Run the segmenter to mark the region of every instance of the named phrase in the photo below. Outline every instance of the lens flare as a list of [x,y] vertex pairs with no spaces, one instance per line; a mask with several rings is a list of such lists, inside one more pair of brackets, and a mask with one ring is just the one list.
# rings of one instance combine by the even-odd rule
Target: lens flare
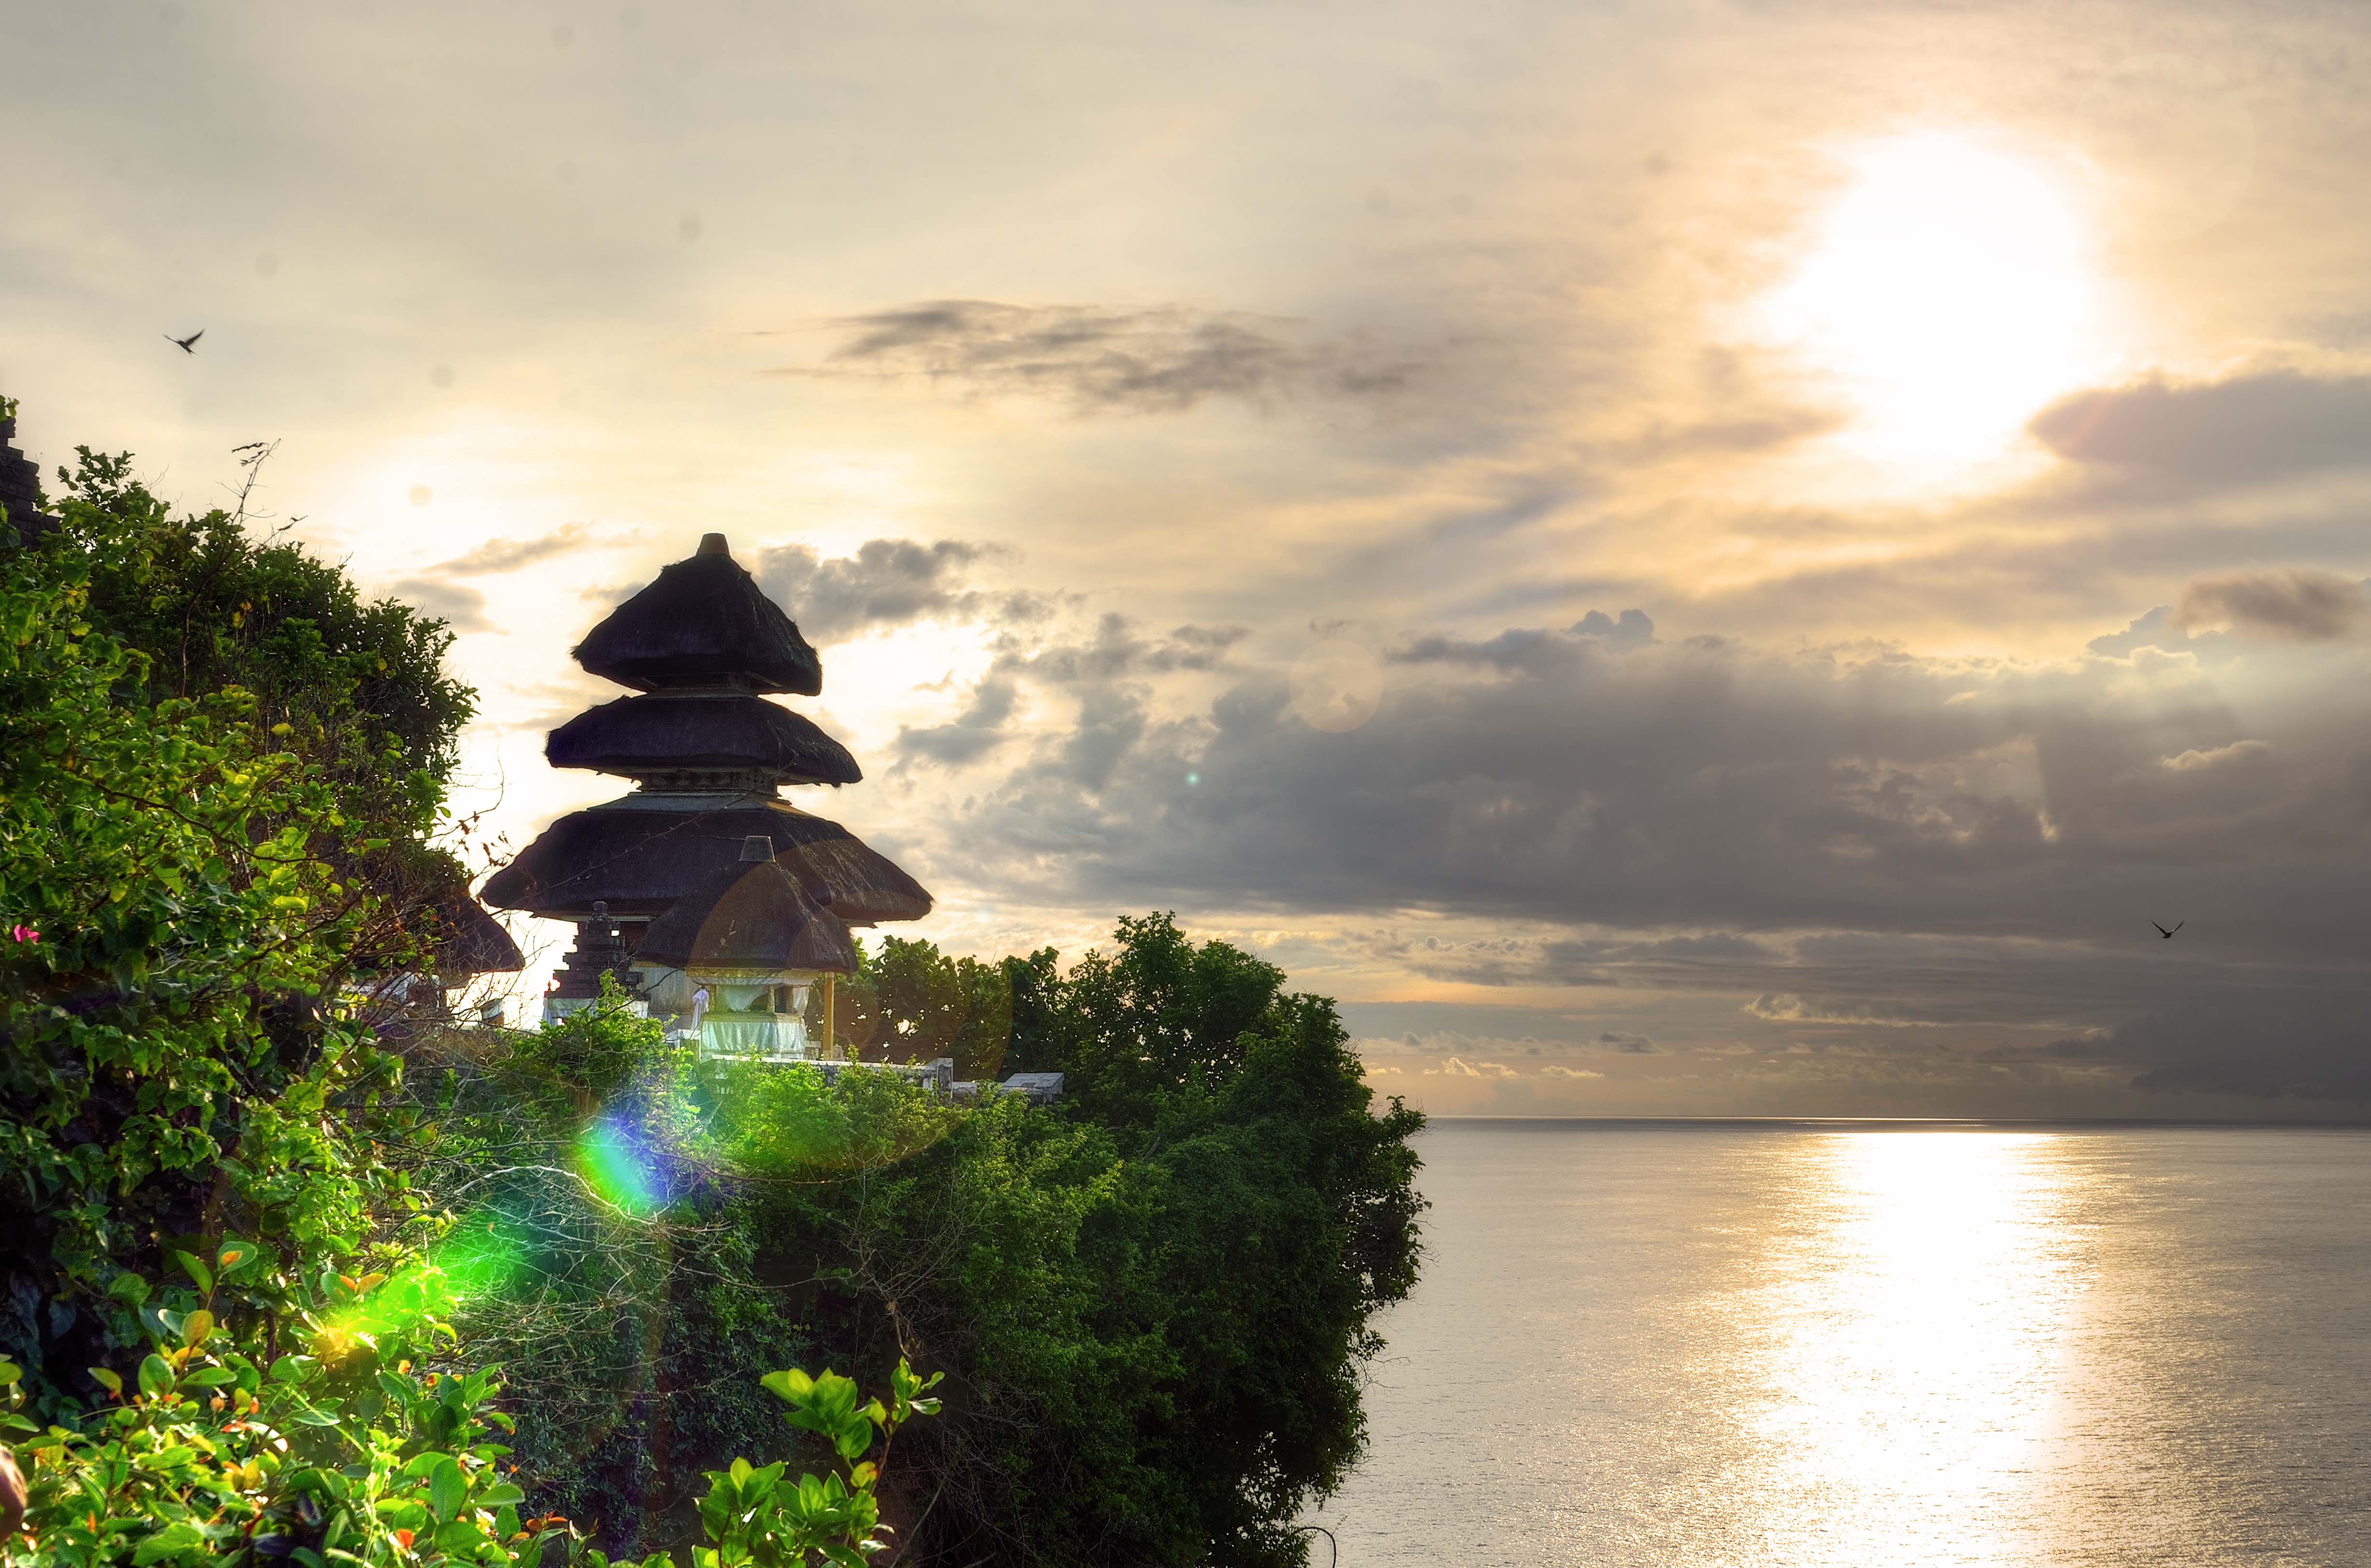
[[642,1218],[665,1208],[669,1199],[662,1159],[641,1130],[613,1110],[591,1120],[578,1137],[575,1150],[577,1169],[591,1188],[605,1201],[623,1212]]
[[458,1301],[471,1302],[507,1289],[523,1273],[529,1254],[526,1241],[511,1217],[497,1211],[480,1208],[468,1216],[432,1250],[428,1262],[443,1274],[447,1288]]

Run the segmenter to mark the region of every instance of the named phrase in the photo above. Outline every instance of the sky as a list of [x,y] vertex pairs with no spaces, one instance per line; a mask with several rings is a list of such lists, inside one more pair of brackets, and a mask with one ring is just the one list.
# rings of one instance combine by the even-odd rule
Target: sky
[[1376,1087],[1441,1114],[2361,1118],[2371,1106],[2371,17],[2358,5],[1750,3],[640,5],[0,0],[0,390],[22,399],[18,444],[50,468],[81,444],[133,452],[155,489],[193,510],[227,501],[244,442],[276,441],[255,505],[366,586],[445,617],[479,703],[456,800],[516,844],[621,783],[546,767],[544,732],[617,690],[574,668],[566,651],[611,605],[715,530],[823,650],[823,695],[793,701],[857,753],[863,783],[793,793],[896,858],[938,896],[923,934],[953,952],[1084,951],[1123,914],[1167,909],[1338,999]]

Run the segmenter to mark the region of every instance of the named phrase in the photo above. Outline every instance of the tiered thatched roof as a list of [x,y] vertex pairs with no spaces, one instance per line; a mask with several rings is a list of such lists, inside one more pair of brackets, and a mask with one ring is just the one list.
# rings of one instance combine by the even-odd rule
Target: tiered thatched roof
[[862,777],[854,758],[810,721],[764,699],[760,693],[819,694],[821,664],[794,625],[731,557],[722,535],[707,535],[695,557],[671,565],[593,629],[574,652],[586,670],[647,693],[590,709],[549,734],[546,755],[554,764],[638,778],[638,792],[559,819],[484,886],[487,904],[584,923],[598,904],[639,936],[637,964],[709,970],[850,972],[856,961],[848,928],[926,917],[931,898],[911,877],[840,825],[799,811],[773,795],[781,784],[852,784]]

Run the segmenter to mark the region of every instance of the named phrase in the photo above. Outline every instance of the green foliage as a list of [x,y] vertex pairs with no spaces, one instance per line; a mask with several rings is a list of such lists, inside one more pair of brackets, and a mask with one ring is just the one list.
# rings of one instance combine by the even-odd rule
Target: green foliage
[[[907,1063],[953,1056],[957,1079],[994,1080],[1001,1068],[1011,1031],[1012,1005],[1009,981],[1002,966],[943,954],[930,941],[884,936],[875,946],[859,942],[860,968],[839,987],[837,1025],[841,1035],[864,1060]],[[819,1019],[820,999],[811,997],[810,1012]]]
[[[1223,943],[1190,944],[1167,916],[1121,921],[1115,951],[1084,957],[1065,979],[1036,960],[1023,963],[1035,1029],[1031,1066],[1065,1072],[1076,1091],[1054,1117],[991,1104],[981,1118],[1065,1124],[1079,1144],[1035,1150],[1055,1162],[1030,1184],[1070,1198],[1074,1224],[1035,1205],[1005,1209],[1041,1227],[999,1227],[950,1274],[944,1292],[905,1307],[903,1320],[1001,1421],[969,1424],[967,1464],[1000,1479],[970,1491],[977,1528],[1003,1540],[1008,1562],[1291,1562],[1304,1558],[1307,1539],[1290,1528],[1307,1502],[1336,1486],[1362,1444],[1356,1366],[1381,1348],[1370,1319],[1413,1286],[1418,1255],[1412,1137],[1423,1120],[1394,1100],[1379,1116],[1331,1002],[1283,993],[1280,972]],[[976,1189],[1009,1170],[986,1160],[955,1184]]]
[[[617,998],[520,1043],[502,1103],[401,1102],[399,1063],[334,1002],[349,976],[413,962],[416,932],[399,917],[439,868],[426,843],[468,695],[441,675],[442,629],[396,606],[361,606],[341,575],[280,547],[249,547],[231,519],[171,522],[116,460],[85,456],[60,533],[0,553],[0,1183],[11,1221],[0,1249],[10,1288],[0,1316],[6,1430],[31,1486],[26,1529],[0,1537],[0,1562],[167,1564],[204,1561],[387,1563],[536,1562],[555,1535],[595,1568],[606,1562],[560,1517],[523,1518],[493,1375],[453,1361],[453,1289],[501,1302],[531,1262],[506,1212],[469,1200],[431,1210],[410,1184],[416,1171],[448,1177],[444,1193],[507,1197],[556,1182],[595,1223],[560,1236],[631,1286],[654,1272],[620,1237],[684,1235],[700,1280],[747,1255],[737,1232],[659,1219],[677,1194],[637,1181],[637,1138],[696,1139],[703,1104],[698,1074]],[[857,1402],[846,1379],[781,1380],[800,1425],[882,1433],[882,1455],[758,1493],[746,1460],[720,1472],[727,1497],[706,1562],[857,1561],[885,1534],[873,1489],[891,1430],[931,1404],[901,1363],[887,1402]],[[724,1311],[689,1329],[746,1356],[766,1341]],[[501,1162],[526,1147],[519,1123],[565,1129],[567,1142],[533,1169]],[[841,1150],[879,1147],[887,1123],[858,1114],[841,1124]],[[602,1309],[602,1279],[578,1277],[549,1292]],[[739,1385],[762,1400],[756,1366]]]
[[[372,900],[330,863],[340,850],[358,850],[335,789],[318,762],[270,747],[248,693],[233,690],[141,706],[116,694],[145,689],[144,661],[87,622],[88,564],[69,553],[0,552],[0,923],[15,934],[0,944],[0,1185],[14,1216],[0,1259],[41,1307],[0,1317],[0,1339],[23,1361],[39,1401],[90,1388],[81,1368],[143,1342],[154,1326],[151,1284],[178,1273],[176,1256],[239,1255],[219,1281],[245,1313],[288,1310],[298,1272],[363,1245],[380,1174],[368,1144],[344,1136],[341,1119],[363,1114],[396,1077],[396,1063],[327,1007],[375,913]],[[424,832],[428,801],[406,824]]]
[[1278,1004],[1285,976],[1279,969],[1220,941],[1194,947],[1167,914],[1119,919],[1115,952],[1090,951],[1044,1005],[1049,1027],[1035,1051],[1046,1070],[1062,1071],[1078,1111],[1114,1129],[1132,1149],[1153,1137],[1167,1111],[1201,1104],[1240,1069],[1250,1032],[1266,1022]]
[[[849,1476],[804,1474],[794,1488],[781,1485],[787,1466],[781,1461],[758,1470],[737,1458],[726,1471],[708,1473],[711,1489],[699,1509],[710,1546],[694,1551],[695,1568],[769,1568],[808,1562],[810,1552],[844,1568],[858,1568],[867,1552],[884,1549],[875,1485],[896,1432],[911,1415],[937,1413],[939,1401],[919,1397],[943,1376],[919,1378],[902,1358],[893,1375],[890,1403],[875,1399],[862,1402],[856,1383],[828,1371],[817,1378],[797,1370],[769,1372],[761,1385],[790,1405],[789,1423],[827,1438],[839,1460],[850,1465]],[[881,1462],[864,1460],[877,1435],[884,1450]]]
[[542,1024],[537,1031],[506,1036],[501,1046],[513,1071],[508,1088],[512,1093],[535,1094],[560,1088],[579,1109],[603,1104],[677,1056],[665,1042],[664,1025],[635,1014],[613,974],[601,975],[601,996],[590,1006]]
[[[961,1111],[892,1075],[857,1069],[833,1088],[814,1071],[693,1061],[613,997],[528,1034],[459,1032],[422,1041],[413,1052],[418,1134],[398,1153],[418,1190],[457,1194],[443,1257],[481,1287],[457,1319],[467,1338],[510,1369],[519,1457],[541,1506],[593,1524],[611,1551],[685,1545],[699,1525],[685,1482],[736,1453],[761,1453],[781,1420],[758,1379],[769,1368],[834,1354],[787,1305],[833,1269],[822,1254],[761,1251],[738,1194],[757,1182],[889,1174],[962,1120]],[[893,1365],[894,1347],[870,1364]]]
[[219,1323],[207,1307],[156,1315],[156,1334],[131,1388],[106,1367],[92,1369],[108,1400],[93,1412],[63,1413],[45,1427],[13,1412],[24,1402],[14,1364],[0,1364],[13,1411],[4,1421],[26,1470],[29,1501],[23,1533],[0,1541],[0,1563],[172,1565],[283,1562],[321,1568],[328,1563],[538,1562],[547,1539],[575,1539],[563,1520],[520,1518],[525,1493],[503,1470],[492,1375],[416,1370],[441,1332],[442,1283],[434,1271],[411,1269],[394,1279],[326,1276],[290,1331],[304,1348],[276,1356]]
[[[108,1368],[93,1369],[108,1402],[44,1426],[22,1415],[21,1368],[0,1360],[8,1412],[0,1422],[23,1462],[28,1493],[21,1528],[0,1536],[0,1568],[56,1564],[195,1568],[201,1564],[397,1565],[544,1563],[547,1541],[565,1541],[570,1562],[608,1568],[566,1519],[520,1515],[526,1499],[495,1432],[514,1424],[492,1402],[499,1382],[491,1371],[418,1370],[439,1339],[451,1340],[444,1278],[436,1269],[411,1268],[392,1280],[330,1278],[295,1327],[307,1349],[267,1359],[222,1326],[206,1308],[164,1314],[132,1388]],[[903,1361],[892,1375],[890,1401],[863,1401],[850,1379],[785,1370],[766,1377],[795,1427],[826,1435],[845,1468],[783,1486],[784,1463],[756,1469],[744,1458],[715,1473],[700,1511],[711,1545],[694,1552],[696,1568],[778,1568],[820,1559],[851,1566],[884,1545],[876,1487],[896,1430],[939,1406]]]
[[1000,965],[1010,1003],[1010,1028],[1002,1069],[1005,1073],[1055,1071],[1053,1064],[1062,1056],[1062,986],[1058,951],[1045,947],[1024,958],[1008,956]]
[[[475,695],[446,673],[442,660],[453,639],[445,624],[393,599],[364,602],[345,572],[279,537],[251,538],[242,513],[176,517],[132,475],[129,456],[80,450],[75,469],[59,469],[61,525],[37,543],[51,570],[80,579],[90,627],[136,656],[115,683],[118,702],[135,710],[234,690],[247,695],[237,718],[258,751],[295,754],[330,788],[352,829],[329,856],[347,878],[378,894],[383,929],[357,940],[363,969],[397,970],[420,944],[450,938],[476,917],[465,907],[469,871],[458,857],[427,841]],[[268,450],[258,446],[248,453],[250,476]]]
[[453,639],[445,624],[393,599],[365,603],[345,572],[280,539],[253,540],[241,517],[220,510],[179,518],[132,475],[129,455],[98,455],[84,447],[73,470],[59,468],[61,529],[40,542],[41,550],[72,558],[87,569],[90,622],[112,639],[148,656],[136,679],[138,703],[148,706],[237,687],[254,695],[253,721],[263,732],[287,722],[294,746],[318,757],[346,790],[434,790],[452,767],[456,736],[473,710],[474,696],[446,672],[442,660]]

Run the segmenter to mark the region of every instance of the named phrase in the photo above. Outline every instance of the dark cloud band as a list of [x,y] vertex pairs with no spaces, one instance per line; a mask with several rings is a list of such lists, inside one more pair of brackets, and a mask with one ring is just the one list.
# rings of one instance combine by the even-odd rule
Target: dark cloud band
[[1081,413],[1142,414],[1182,411],[1208,399],[1223,398],[1261,405],[1307,398],[1371,398],[1402,391],[1427,368],[1423,356],[1389,356],[1357,340],[1304,340],[1289,322],[1241,313],[1207,312],[1178,306],[1123,312],[1093,306],[1022,306],[978,300],[935,300],[843,318],[831,324],[845,336],[822,364],[776,373],[806,376],[913,377],[981,395],[1050,398]]

